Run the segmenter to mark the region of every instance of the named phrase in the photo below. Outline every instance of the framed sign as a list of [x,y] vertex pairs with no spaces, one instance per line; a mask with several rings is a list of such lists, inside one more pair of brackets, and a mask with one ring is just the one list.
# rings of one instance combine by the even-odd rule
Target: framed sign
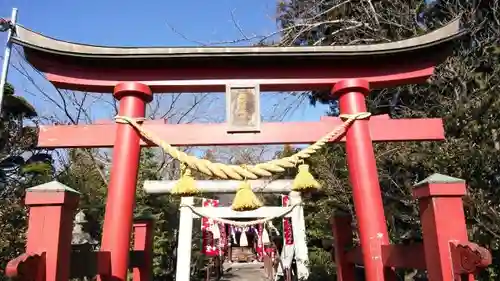
[[259,85],[249,86],[226,85],[226,118],[228,125],[228,133],[247,132],[259,132],[261,120],[260,111],[260,94]]

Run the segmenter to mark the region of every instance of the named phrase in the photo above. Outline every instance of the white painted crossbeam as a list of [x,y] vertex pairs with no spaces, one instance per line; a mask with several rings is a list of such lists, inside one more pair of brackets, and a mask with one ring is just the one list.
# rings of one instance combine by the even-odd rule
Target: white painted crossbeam
[[[201,180],[196,182],[198,190],[202,193],[235,193],[242,181],[226,180]],[[254,192],[259,193],[290,193],[293,181],[291,180],[277,180],[273,181],[265,180],[250,180],[249,182],[251,185]],[[169,180],[167,181],[145,181],[144,186],[144,190],[149,194],[169,194],[172,190],[177,182],[176,180]]]
[[[278,217],[292,208],[290,207],[262,207],[258,209],[250,211],[234,211],[229,207],[194,207],[193,218],[198,218],[200,217],[194,213],[200,213],[206,217],[219,218],[246,218],[248,219],[253,218],[257,218]],[[290,212],[285,216],[286,217],[290,217]],[[185,206],[180,208],[186,208]]]

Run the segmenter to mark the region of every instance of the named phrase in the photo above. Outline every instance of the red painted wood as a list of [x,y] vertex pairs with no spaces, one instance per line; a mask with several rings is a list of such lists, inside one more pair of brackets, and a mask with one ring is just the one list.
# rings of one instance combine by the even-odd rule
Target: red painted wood
[[46,253],[44,250],[43,252],[33,253],[24,253],[9,261],[6,266],[4,272],[7,277],[11,280],[29,281],[46,281],[45,272],[46,262],[45,264]]
[[[417,269],[426,270],[427,267],[425,259],[424,246],[420,242],[415,244],[407,245],[382,245],[382,260],[385,267],[391,267],[405,269]],[[347,252],[346,255],[349,262],[353,264],[363,265],[363,260],[362,249],[359,247],[355,247]],[[411,259],[407,257],[411,256]]]
[[[120,100],[125,97],[130,96],[138,97],[148,103],[152,101],[153,97],[151,89],[147,85],[139,83],[133,82],[125,82],[117,84],[114,88],[113,94],[116,99]],[[128,103],[132,105],[135,103]]]
[[452,241],[450,244],[451,257],[453,265],[453,269],[456,280],[461,280],[463,276],[468,277],[470,281],[474,280],[471,275],[474,275],[478,273],[488,267],[493,263],[493,258],[491,252],[487,248],[479,246],[478,244],[471,242],[463,242]]
[[144,259],[141,264],[141,267],[137,268],[133,268],[133,281],[149,281],[153,280],[153,273],[152,269],[153,261],[153,255],[154,219],[144,219],[142,220],[136,220],[133,225],[134,233],[134,251],[142,251],[144,254]]
[[381,88],[414,83],[422,83],[433,73],[436,63],[436,58],[429,57],[403,64],[398,61],[390,60],[374,62],[368,61],[354,65],[340,62],[336,64],[326,64],[319,66],[290,65],[286,66],[264,67],[258,65],[241,67],[221,67],[214,66],[212,70],[208,68],[190,67],[177,65],[173,66],[166,65],[161,68],[148,68],[135,66],[115,68],[101,67],[99,65],[77,66],[55,60],[48,61],[36,54],[31,54],[30,61],[46,73],[46,78],[59,88],[85,91],[111,93],[117,84],[127,81],[135,81],[147,85],[156,93],[177,92],[224,92],[227,83],[246,84],[244,83],[259,84],[261,91],[303,91],[317,89],[329,90],[333,84],[346,79],[355,78],[367,80],[372,88]]
[[425,256],[423,244],[413,244],[409,245],[382,245],[382,257],[383,263],[386,267],[401,268],[407,269],[411,268],[425,270],[426,268]]
[[429,185],[425,188],[415,188],[413,191],[413,196],[416,198],[434,197],[443,196],[452,196],[460,198],[466,195],[466,186],[463,184],[436,183],[435,183]]
[[[414,189],[414,197],[419,200],[419,209],[423,236],[428,278],[434,281],[444,281],[465,280],[474,281],[474,276],[470,274],[463,279],[459,279],[454,275],[450,249],[450,242],[468,242],[468,237],[462,198],[465,194],[466,189],[465,182],[457,183],[429,183],[418,187]],[[436,191],[442,189],[446,184],[445,191]]]
[[352,218],[349,216],[333,216],[331,220],[332,231],[334,239],[334,251],[333,255],[337,270],[337,281],[351,281],[355,280],[355,267],[354,263],[350,262],[348,259],[346,248],[347,249],[351,248],[353,243],[353,231],[351,226]]
[[[360,242],[363,249],[363,259],[366,281],[393,281],[396,277],[393,271],[385,269],[382,259],[382,245],[388,245],[389,241],[376,164],[369,121],[365,120],[356,120],[346,133],[346,144],[347,164],[349,168],[349,177],[352,189],[355,209],[358,222]],[[339,106],[341,114],[353,114],[367,111],[365,100],[365,95],[369,93],[369,82],[356,79],[349,79],[335,85],[331,93],[339,95]],[[399,131],[416,129],[412,127],[406,128],[400,127]]]
[[40,253],[45,252],[45,265],[44,272],[45,277],[42,281],[68,281],[70,274],[70,258],[73,218],[79,199],[77,194],[68,192],[60,191],[41,190],[39,191],[28,191],[26,195],[25,203],[29,208],[29,215],[28,228],[26,238],[26,253]]
[[[305,144],[314,142],[341,124],[340,118],[326,117],[320,121],[312,122],[266,123],[261,124],[261,133],[228,134],[226,124],[166,124],[155,120],[144,122],[144,127],[162,139],[175,146],[248,145],[279,144]],[[89,125],[61,125],[41,126],[39,135],[38,146],[48,148],[91,147],[112,147],[116,136],[115,126],[120,126],[109,122],[100,122],[99,124]],[[444,140],[444,132],[442,119],[390,119],[386,116],[375,116],[368,121],[370,134],[373,141],[397,141],[420,140]],[[152,145],[141,141],[142,146],[150,146]]]
[[[138,169],[140,157],[140,139],[137,131],[127,124],[117,124],[109,131],[115,131],[113,155],[104,220],[101,251],[106,252],[110,252],[110,274],[105,274],[101,273],[99,276],[99,281],[123,281],[127,280],[128,261],[134,209]],[[151,92],[145,85],[140,85],[136,83],[127,83],[116,87],[116,98],[120,100],[119,114],[134,117],[144,117],[146,101],[150,100]]]

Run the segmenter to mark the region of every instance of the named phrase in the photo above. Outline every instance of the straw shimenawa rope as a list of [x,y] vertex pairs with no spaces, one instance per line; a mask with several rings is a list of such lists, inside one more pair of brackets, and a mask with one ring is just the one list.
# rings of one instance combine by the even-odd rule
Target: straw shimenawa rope
[[185,164],[191,168],[199,171],[209,176],[216,176],[223,179],[245,180],[246,179],[257,179],[261,177],[270,177],[274,173],[282,172],[287,168],[295,167],[303,159],[308,158],[327,143],[341,137],[348,127],[356,120],[369,118],[371,114],[368,112],[353,114],[345,114],[339,115],[344,121],[344,123],[327,134],[313,144],[291,156],[254,165],[245,165],[244,167],[235,165],[230,165],[219,163],[214,163],[205,159],[200,159],[189,155],[177,149],[150,132],[139,124],[145,119],[140,119],[123,116],[115,116],[116,123],[129,124],[135,128],[143,137],[162,148],[163,150],[174,158]]
[[207,213],[200,210],[190,205],[181,204],[179,208],[189,208],[192,212],[200,217],[208,218],[218,223],[227,224],[240,227],[244,227],[258,224],[262,224],[277,218],[281,218],[286,216],[292,212],[295,208],[300,206],[303,204],[299,204],[295,204],[291,206],[287,207],[283,207],[282,211],[275,215],[266,217],[259,219],[247,221],[238,221],[221,218],[216,216],[212,216]]

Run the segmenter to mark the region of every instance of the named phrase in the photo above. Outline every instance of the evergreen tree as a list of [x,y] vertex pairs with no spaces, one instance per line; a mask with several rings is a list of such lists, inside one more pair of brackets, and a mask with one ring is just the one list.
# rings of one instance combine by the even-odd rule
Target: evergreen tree
[[[4,269],[9,260],[16,257],[24,251],[25,245],[25,235],[27,214],[23,202],[26,189],[51,180],[54,172],[52,157],[43,151],[35,150],[37,134],[36,120],[37,114],[33,107],[22,97],[15,94],[14,87],[7,83],[4,90],[4,97],[0,119],[0,228],[2,232],[0,239],[0,268]],[[6,278],[1,274],[0,281]]]
[[[324,45],[367,44],[380,43],[405,39],[430,32],[461,14],[463,26],[470,32],[462,39],[455,42],[453,55],[438,67],[432,78],[425,85],[411,85],[372,91],[368,101],[370,111],[374,114],[390,114],[393,118],[410,117],[444,117],[447,140],[443,142],[416,142],[375,144],[380,181],[391,238],[394,243],[399,243],[407,239],[415,240],[421,237],[417,206],[410,195],[414,183],[436,172],[465,179],[469,188],[469,195],[465,201],[470,236],[472,240],[491,249],[494,256],[494,265],[481,275],[481,280],[496,280],[500,271],[498,267],[500,235],[500,205],[498,168],[500,164],[497,155],[500,148],[498,134],[500,102],[497,96],[500,83],[500,7],[498,1],[439,0],[431,1],[343,1],[290,0],[280,2],[277,8],[278,22],[283,29],[280,45]],[[330,145],[311,159],[315,173],[324,184],[326,196],[311,203],[308,212],[315,214],[313,219],[307,219],[309,237],[331,235],[326,223],[335,208],[353,213],[352,199],[345,162],[345,151],[342,145]],[[337,102],[329,99],[329,92],[312,92],[311,103],[321,102],[330,104],[330,115],[338,113]],[[312,263],[315,267],[316,259],[312,256]]]

